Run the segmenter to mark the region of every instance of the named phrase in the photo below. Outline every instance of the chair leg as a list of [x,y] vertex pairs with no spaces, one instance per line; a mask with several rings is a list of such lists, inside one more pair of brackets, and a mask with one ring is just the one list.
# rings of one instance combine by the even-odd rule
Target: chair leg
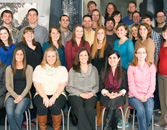
[[67,130],[69,130],[69,119],[70,117],[71,105],[68,111],[67,124]]
[[106,108],[103,108],[102,113],[102,123],[101,130],[103,130],[103,125],[104,119],[104,115]]
[[63,126],[63,130],[64,130],[64,113],[62,109],[61,108],[62,118]]

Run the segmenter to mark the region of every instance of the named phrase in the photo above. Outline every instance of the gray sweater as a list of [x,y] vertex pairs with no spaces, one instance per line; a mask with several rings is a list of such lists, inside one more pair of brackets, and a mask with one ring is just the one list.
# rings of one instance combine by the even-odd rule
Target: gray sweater
[[69,75],[68,84],[66,88],[67,92],[69,92],[69,95],[72,96],[74,95],[79,96],[81,92],[82,93],[87,93],[92,92],[96,97],[96,94],[99,90],[99,78],[97,69],[91,64],[89,64],[89,69],[87,73],[84,73],[81,69],[81,73],[75,72],[72,67],[71,70],[70,68]]
[[6,64],[2,64],[4,65],[0,66],[0,96],[3,96],[4,95],[6,91],[5,82],[5,72],[7,65]]

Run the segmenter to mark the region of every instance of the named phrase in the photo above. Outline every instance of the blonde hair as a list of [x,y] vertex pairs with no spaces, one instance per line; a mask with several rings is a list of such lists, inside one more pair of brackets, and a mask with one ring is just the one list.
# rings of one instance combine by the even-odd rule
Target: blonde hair
[[51,46],[52,47],[48,47],[45,52],[43,58],[42,62],[41,63],[42,68],[45,68],[45,65],[48,64],[47,61],[47,53],[50,51],[54,51],[56,55],[56,63],[55,61],[54,66],[55,68],[61,65],[60,59],[59,58],[59,54],[55,47]]
[[99,28],[100,27],[102,26],[102,17],[100,11],[97,9],[93,9],[91,13],[91,18],[93,14],[93,12],[97,11],[99,14],[99,18],[97,22]]
[[104,37],[101,50],[100,49],[99,57],[102,58],[104,57],[104,51],[107,45],[106,35],[106,31],[104,27],[98,27],[95,32],[94,41],[93,45],[92,46],[91,55],[92,59],[94,59],[97,53],[98,49],[97,48],[98,42],[97,35],[98,31],[102,29],[104,32]]

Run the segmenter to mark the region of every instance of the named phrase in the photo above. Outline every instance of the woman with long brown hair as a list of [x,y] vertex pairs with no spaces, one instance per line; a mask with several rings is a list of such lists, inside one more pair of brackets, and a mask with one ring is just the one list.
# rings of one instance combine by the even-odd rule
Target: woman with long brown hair
[[7,28],[2,26],[0,29],[0,58],[1,62],[7,64],[7,66],[11,65],[12,59],[12,54],[15,47],[15,44],[12,43],[12,39],[9,31]]
[[69,71],[72,66],[72,65],[74,62],[77,52],[82,48],[87,48],[90,53],[90,46],[88,42],[86,40],[85,42],[84,34],[83,30],[84,32],[83,26],[78,24],[78,25],[75,26],[72,33],[72,38],[69,42],[68,40],[65,47],[65,57],[67,65],[67,70]]
[[116,6],[113,2],[109,2],[106,6],[105,13],[105,19],[112,16],[112,13],[117,10]]
[[30,100],[31,96],[30,92],[29,92],[32,85],[32,78],[33,68],[29,65],[27,65],[26,59],[26,55],[25,50],[21,47],[16,47],[14,50],[13,54],[12,63],[11,65],[7,67],[6,72],[6,88],[8,92],[7,92],[5,100],[5,105],[7,116],[8,121],[11,130],[21,130],[21,126],[23,119],[23,114],[26,109],[30,106]]
[[150,124],[153,112],[154,106],[154,98],[153,100],[154,95],[153,94],[155,90],[156,75],[156,71],[155,66],[153,63],[149,62],[148,57],[148,52],[145,46],[141,45],[135,49],[134,57],[133,60],[128,69],[127,76],[128,74],[128,78],[129,94],[128,92],[129,98],[128,96],[129,105],[137,111],[138,129],[141,130],[148,130],[148,128]]
[[60,62],[61,60],[61,65],[66,66],[65,55],[64,50],[64,46],[62,45],[61,32],[59,28],[60,27],[53,25],[55,26],[52,26],[49,30],[49,41],[44,43],[42,48],[43,50],[43,54],[47,48],[51,46],[54,46],[57,50],[59,54]]

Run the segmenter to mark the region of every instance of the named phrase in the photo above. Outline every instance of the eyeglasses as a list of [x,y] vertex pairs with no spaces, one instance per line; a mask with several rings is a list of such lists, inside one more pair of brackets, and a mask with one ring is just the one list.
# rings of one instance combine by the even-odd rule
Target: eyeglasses
[[157,18],[163,18],[165,16],[157,16]]
[[146,52],[137,52],[137,54],[146,54]]
[[94,16],[100,16],[98,15],[91,15]]

